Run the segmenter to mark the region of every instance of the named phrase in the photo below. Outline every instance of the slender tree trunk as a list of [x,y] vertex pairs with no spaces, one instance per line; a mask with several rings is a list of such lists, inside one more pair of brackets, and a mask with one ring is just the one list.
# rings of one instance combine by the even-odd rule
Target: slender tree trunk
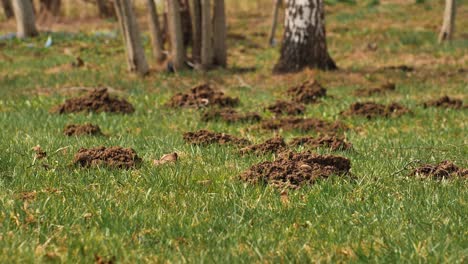
[[14,16],[13,8],[10,0],[1,0],[2,5],[4,12],[4,13],[7,19],[13,18]]
[[210,0],[201,0],[202,14],[202,25],[201,58],[201,62],[203,69],[207,70],[207,69],[211,68],[213,63],[212,36],[211,13],[211,5]]
[[192,44],[192,25],[190,7],[189,0],[181,0],[180,2],[181,6],[180,13],[181,13],[181,17],[182,29],[184,41],[184,46],[187,47]]
[[454,26],[456,10],[456,5],[455,0],[446,0],[443,23],[441,31],[439,35],[439,43],[441,43],[445,41],[449,41],[452,39],[454,30]]
[[173,65],[176,71],[181,70],[185,68],[185,57],[186,59],[184,44],[182,29],[180,11],[180,6],[179,1],[175,0],[167,0],[168,20],[169,35],[171,42],[171,54]]
[[154,0],[147,0],[147,6],[149,14],[149,27],[151,39],[153,55],[156,61],[159,62],[163,61],[165,59],[165,55],[163,52],[163,45],[160,27],[159,23],[159,19],[156,6]]
[[192,37],[192,58],[194,63],[196,64],[200,64],[201,62],[201,44],[202,34],[201,15],[202,17],[201,10],[201,1],[199,0],[193,0],[193,6],[192,27],[193,34]]
[[96,0],[98,9],[99,17],[103,18],[107,18],[114,17],[116,16],[115,11],[115,10],[112,6],[112,2],[107,0]]
[[225,0],[214,0],[213,28],[213,38],[214,64],[219,66],[226,67],[227,63],[227,47],[226,42],[227,34],[226,21],[225,4]]
[[40,0],[39,3],[39,15],[44,17],[51,16],[58,16],[60,13],[61,4],[61,0]]
[[269,42],[270,46],[274,46],[275,42],[275,38],[277,25],[279,10],[279,9],[282,4],[282,0],[274,0],[274,6],[272,18],[272,22],[270,34],[269,38]]
[[274,73],[279,73],[296,72],[301,70],[306,67],[317,68],[325,70],[332,70],[337,68],[335,63],[328,54],[326,40],[323,0],[289,0],[286,10],[285,27],[282,44],[280,59],[274,69]]
[[114,4],[116,12],[119,22],[123,37],[126,52],[129,71],[138,73],[142,75],[146,75],[149,71],[148,65],[145,56],[140,34],[134,13],[131,5],[129,0],[114,0]]
[[33,7],[31,0],[12,0],[12,4],[17,24],[17,38],[33,37],[39,35],[35,25],[35,18],[34,14]]

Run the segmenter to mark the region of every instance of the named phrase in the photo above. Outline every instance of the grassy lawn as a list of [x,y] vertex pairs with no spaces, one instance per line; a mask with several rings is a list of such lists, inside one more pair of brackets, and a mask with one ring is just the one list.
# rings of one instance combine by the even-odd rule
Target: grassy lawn
[[[457,31],[452,45],[438,45],[436,39],[442,16],[443,1],[426,1],[422,4],[387,1],[379,5],[336,3],[327,7],[327,30],[330,53],[341,69],[335,72],[307,70],[297,74],[272,76],[271,71],[279,55],[278,48],[267,47],[264,32],[268,32],[269,9],[241,9],[230,11],[229,68],[202,73],[188,71],[174,74],[152,72],[150,76],[142,78],[127,73],[122,39],[97,36],[91,31],[73,33],[51,33],[54,42],[51,48],[42,48],[49,34],[23,41],[14,40],[0,41],[0,263],[47,262],[89,263],[98,258],[124,263],[147,262],[310,262],[465,263],[468,258],[468,189],[466,180],[458,179],[439,181],[417,179],[408,175],[415,163],[435,163],[449,159],[461,167],[468,168],[468,109],[422,108],[421,102],[447,95],[468,101],[468,36],[462,30],[468,28],[468,6],[460,5],[457,15]],[[282,191],[269,186],[246,184],[238,178],[240,174],[256,163],[275,159],[274,155],[239,155],[236,147],[214,145],[203,147],[186,144],[181,137],[183,132],[205,129],[241,136],[257,143],[272,137],[275,133],[247,124],[228,124],[221,122],[200,122],[201,111],[193,109],[174,110],[164,105],[174,94],[209,80],[231,96],[240,97],[242,111],[258,111],[265,119],[273,116],[263,109],[278,98],[284,98],[287,88],[313,78],[317,79],[328,91],[329,97],[316,104],[308,106],[304,117],[315,117],[330,121],[341,120],[352,129],[345,133],[355,150],[333,152],[351,159],[353,178],[335,176],[287,193],[287,202]],[[87,87],[110,86],[135,106],[136,112],[128,115],[83,113],[62,115],[49,113],[49,109],[77,93],[67,87]],[[106,168],[80,168],[72,164],[74,155],[81,147],[103,146],[132,147],[143,160],[142,167],[132,170],[119,170]],[[399,102],[413,112],[398,118],[376,118],[344,117],[339,114],[355,101]],[[65,137],[62,132],[66,123],[97,123],[108,137]],[[352,94],[357,88],[377,86],[388,81],[396,83],[396,92],[364,98]],[[151,161],[171,152],[178,152],[180,162],[154,167]],[[45,160],[35,160],[32,148],[38,144],[49,154]],[[295,131],[278,131],[285,139],[308,134]],[[78,55],[85,61],[85,67],[75,68],[68,66]],[[387,70],[384,66],[414,66],[414,71]],[[15,29],[5,23],[0,32],[4,34]],[[253,72],[239,73],[238,68],[255,67]],[[146,35],[147,58],[151,61],[149,41]],[[367,48],[372,42],[377,45],[376,51]],[[319,153],[332,153],[326,149],[315,149]],[[234,38],[234,34],[244,35],[246,39]]]

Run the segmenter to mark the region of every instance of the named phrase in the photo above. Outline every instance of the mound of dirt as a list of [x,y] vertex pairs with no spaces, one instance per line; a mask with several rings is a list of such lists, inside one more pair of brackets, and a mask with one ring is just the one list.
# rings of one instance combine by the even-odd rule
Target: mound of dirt
[[311,80],[313,81],[307,81],[298,86],[292,87],[287,90],[287,94],[292,97],[293,101],[308,104],[315,103],[317,102],[319,98],[326,96],[326,89],[321,86],[316,80]]
[[333,151],[340,150],[347,150],[352,148],[352,144],[345,141],[344,138],[335,136],[325,135],[326,136],[316,137],[317,138],[311,137],[299,137],[292,139],[292,140],[289,144],[293,146],[296,146],[305,145],[312,148],[323,147],[329,148]]
[[225,96],[223,92],[215,90],[213,87],[208,84],[201,84],[203,85],[196,86],[190,89],[190,91],[186,93],[178,93],[173,96],[168,103],[169,106],[174,108],[183,107],[193,107],[197,108],[210,106],[227,107],[236,107],[239,103],[239,99]]
[[295,102],[290,102],[281,100],[277,100],[275,103],[267,107],[267,110],[277,115],[298,115],[303,114],[305,110],[305,106],[302,104]]
[[310,152],[296,153],[289,152],[282,154],[273,162],[267,161],[254,165],[240,176],[241,179],[254,184],[259,183],[270,184],[277,187],[284,187],[297,188],[306,184],[312,184],[321,178],[327,178],[333,174],[342,175],[349,173],[351,166],[350,160],[340,156],[314,154]]
[[228,144],[243,146],[250,144],[250,141],[230,135],[223,133],[218,133],[205,130],[200,130],[195,132],[187,132],[183,134],[183,138],[187,143],[197,145],[207,145],[216,143],[221,145]]
[[138,166],[141,162],[141,158],[139,158],[134,150],[130,148],[123,148],[118,146],[110,147],[106,147],[103,146],[99,147],[87,149],[88,148],[82,148],[75,154],[74,159],[74,163],[81,166],[85,167],[94,166],[99,166],[103,165],[114,168],[127,169],[134,168]]
[[468,178],[468,168],[459,168],[453,163],[449,161],[443,161],[436,165],[426,164],[420,167],[415,169],[411,174],[413,176],[417,176],[425,178],[440,179],[444,179],[456,177]]
[[396,90],[396,85],[393,83],[388,83],[384,84],[379,87],[367,89],[357,89],[354,93],[355,95],[360,96],[369,96],[377,94],[383,94],[381,93],[391,92]]
[[51,112],[60,114],[67,113],[81,112],[85,111],[92,112],[102,112],[123,113],[125,114],[134,112],[134,107],[127,101],[123,99],[112,98],[108,92],[106,88],[98,88],[82,96],[66,100],[63,104],[57,106],[51,109]]
[[251,145],[244,148],[240,150],[240,154],[254,153],[258,154],[277,153],[285,151],[287,149],[287,145],[282,137],[276,137],[265,141],[264,143]]
[[286,117],[282,118],[266,120],[261,123],[261,127],[264,129],[273,130],[283,129],[284,130],[299,130],[304,132],[311,131],[315,131],[319,133],[328,134],[333,134],[347,129],[347,126],[339,121],[334,122],[330,122],[318,119],[310,118],[304,118]]
[[221,120],[229,123],[242,122],[257,122],[261,121],[261,117],[258,113],[252,112],[243,113],[239,113],[235,110],[231,108],[226,108],[228,109],[211,109],[204,113],[202,117],[202,121],[214,121]]
[[103,135],[99,126],[88,123],[84,124],[71,124],[67,125],[64,129],[64,133],[66,136],[70,136],[91,135]]
[[459,109],[464,108],[463,103],[463,101],[459,99],[455,99],[451,98],[448,96],[443,96],[442,98],[435,100],[429,101],[423,104],[424,107],[437,107],[448,108]]
[[358,102],[352,104],[349,109],[341,113],[346,116],[364,116],[369,119],[377,117],[394,117],[402,115],[411,112],[407,108],[397,103],[393,103],[389,105],[384,105],[371,102],[366,102],[362,103]]

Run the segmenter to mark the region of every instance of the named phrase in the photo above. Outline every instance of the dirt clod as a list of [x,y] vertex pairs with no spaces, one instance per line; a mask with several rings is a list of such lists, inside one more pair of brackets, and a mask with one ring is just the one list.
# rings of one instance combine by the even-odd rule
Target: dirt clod
[[173,96],[168,103],[169,106],[174,108],[183,107],[193,107],[197,108],[210,106],[227,107],[236,107],[239,103],[239,99],[225,96],[223,92],[217,90],[208,84],[204,84],[193,87],[186,93],[178,93]]
[[183,134],[183,138],[187,143],[197,145],[207,145],[216,143],[221,145],[228,144],[243,146],[250,144],[250,141],[227,134],[223,133],[212,132],[207,130],[200,130],[195,132],[187,132]]
[[130,148],[124,148],[117,146],[112,147],[108,147],[100,146],[102,147],[90,148],[82,148],[75,154],[74,159],[74,163],[81,166],[85,167],[94,166],[99,166],[103,165],[114,168],[127,169],[134,168],[138,166],[142,161],[134,150]]
[[340,150],[345,150],[350,149],[352,148],[352,144],[345,141],[345,139],[341,137],[334,136],[328,135],[324,135],[326,136],[316,137],[299,137],[292,139],[292,140],[289,144],[293,146],[296,146],[305,145],[312,148],[323,147],[329,148],[333,151]]
[[377,117],[396,117],[411,112],[407,108],[397,103],[392,103],[388,105],[384,105],[371,102],[357,102],[352,104],[348,110],[342,112],[343,115],[348,116],[364,116],[369,119]]
[[360,96],[371,96],[376,94],[380,94],[388,92],[395,91],[396,89],[396,85],[393,83],[385,83],[379,87],[367,89],[363,88],[364,89],[358,89],[355,91],[355,95]]
[[39,160],[47,157],[47,153],[38,145],[32,148],[32,149],[35,153],[35,159],[38,159]]
[[455,99],[451,98],[448,96],[442,96],[444,97],[435,100],[429,101],[423,104],[424,107],[436,107],[447,108],[460,109],[464,107],[463,105],[463,101],[459,99]]
[[244,122],[258,122],[261,120],[261,116],[257,113],[253,112],[241,113],[239,113],[235,110],[231,108],[226,108],[228,109],[211,109],[204,113],[202,117],[202,121],[212,121],[221,120],[229,123]]
[[266,120],[261,123],[261,127],[264,129],[273,130],[285,129],[283,130],[299,130],[305,132],[310,131],[314,131],[320,133],[327,134],[331,134],[340,132],[347,129],[347,126],[340,121],[330,122],[318,119],[310,118],[285,117],[276,119]]
[[285,151],[287,149],[287,145],[282,137],[276,137],[265,141],[264,143],[251,145],[244,148],[240,150],[240,154],[254,153],[258,154],[277,153]]
[[443,161],[435,165],[427,164],[415,169],[411,174],[411,175],[425,178],[440,179],[457,177],[468,178],[468,168],[462,168],[458,167],[453,163],[449,161]]
[[71,124],[67,125],[64,129],[64,133],[66,136],[70,136],[91,135],[103,135],[99,126],[88,123],[84,124]]
[[83,112],[85,111],[90,112],[102,112],[123,113],[125,114],[134,112],[134,108],[129,102],[124,99],[119,99],[111,97],[107,89],[108,88],[99,88],[94,90],[93,90],[82,96],[66,100],[63,104],[57,106],[51,109],[51,112],[56,113],[62,114],[66,113]]
[[293,101],[300,102],[306,104],[316,103],[317,102],[319,98],[326,96],[326,89],[321,86],[316,80],[311,80],[305,82],[298,86],[292,87],[288,89],[287,94],[292,97]]
[[304,113],[305,109],[304,105],[301,104],[296,102],[290,102],[281,100],[277,100],[275,103],[267,107],[267,110],[277,115],[299,115]]
[[259,183],[270,184],[277,187],[284,187],[297,188],[306,184],[312,184],[321,178],[327,178],[334,174],[343,175],[348,173],[351,167],[351,163],[349,159],[340,156],[326,155],[320,155],[309,152],[296,153],[290,152],[282,154],[273,162],[267,161],[254,165],[240,176],[241,179],[254,184]]

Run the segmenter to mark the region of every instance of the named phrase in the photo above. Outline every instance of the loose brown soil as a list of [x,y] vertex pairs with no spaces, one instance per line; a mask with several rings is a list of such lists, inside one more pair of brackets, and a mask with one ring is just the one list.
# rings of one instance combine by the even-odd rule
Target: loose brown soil
[[316,137],[317,138],[311,137],[300,137],[292,139],[292,140],[289,144],[293,146],[298,146],[303,145],[314,148],[320,147],[324,147],[329,148],[333,151],[340,150],[347,150],[352,148],[352,144],[345,141],[344,137],[339,137],[335,136],[325,135],[326,136]]
[[66,100],[64,104],[53,107],[50,112],[62,114],[66,113],[83,112],[85,111],[90,112],[102,112],[123,113],[125,114],[134,112],[134,108],[129,102],[124,99],[119,99],[111,97],[106,88],[98,88],[82,96]]
[[64,129],[64,134],[67,136],[73,136],[90,135],[94,135],[96,136],[103,135],[99,126],[88,123],[84,124],[71,124],[67,125]]
[[183,134],[183,138],[187,143],[197,145],[207,145],[216,143],[221,145],[228,144],[243,146],[250,144],[250,141],[230,135],[224,133],[220,133],[204,130],[200,130],[195,132],[187,132]]
[[362,103],[358,102],[352,104],[348,110],[342,112],[343,115],[348,116],[364,116],[369,119],[377,117],[396,117],[411,112],[407,108],[397,103],[393,103],[389,105],[384,105],[371,102],[366,102]]
[[251,145],[244,148],[240,150],[240,154],[254,153],[258,154],[277,153],[285,151],[287,149],[287,145],[282,137],[276,137],[265,141],[264,143]]
[[355,95],[360,96],[371,96],[376,94],[380,94],[388,92],[391,92],[396,90],[396,85],[393,83],[388,83],[384,84],[379,87],[367,89],[358,89],[355,91]]
[[254,165],[240,176],[241,179],[254,184],[259,183],[270,184],[277,187],[284,187],[297,188],[306,184],[313,184],[319,179],[328,177],[335,174],[342,175],[349,173],[351,167],[351,163],[349,159],[340,156],[326,155],[320,155],[309,152],[297,153],[290,152],[281,154],[274,162],[267,161]]
[[277,115],[298,115],[303,114],[305,110],[305,106],[302,104],[295,102],[291,102],[279,100],[278,99],[275,103],[267,107],[267,110]]
[[451,98],[448,96],[443,96],[442,98],[435,100],[429,101],[423,104],[424,107],[435,107],[448,108],[459,109],[464,108],[463,103],[463,101],[459,99],[455,99]]
[[459,168],[453,163],[449,161],[443,161],[436,165],[426,164],[420,167],[415,169],[411,174],[411,175],[425,178],[440,179],[457,177],[468,178],[468,168]]
[[231,108],[226,108],[228,109],[211,109],[204,113],[202,117],[202,121],[214,121],[221,120],[229,123],[244,122],[257,122],[261,121],[261,117],[258,113],[252,112],[243,113],[239,113],[235,110]]
[[287,117],[275,119],[266,120],[261,123],[261,127],[264,129],[273,130],[277,130],[281,129],[286,130],[299,130],[304,132],[313,131],[320,133],[327,134],[332,134],[340,132],[347,129],[347,126],[339,121],[331,122],[326,121],[318,119],[310,118],[304,118]]
[[319,98],[326,96],[326,89],[321,86],[317,81],[313,80],[311,81],[307,81],[302,84],[298,86],[292,87],[288,89],[287,94],[292,97],[293,101],[300,102],[306,104],[316,103],[317,102]]
[[178,93],[173,96],[168,103],[169,106],[174,108],[183,107],[193,107],[197,108],[210,106],[227,107],[236,107],[239,103],[239,99],[225,96],[223,92],[216,90],[208,84],[203,84],[198,86],[191,88],[189,92],[185,93]]
[[118,146],[110,147],[105,147],[101,146],[101,147],[92,148],[88,149],[86,148],[82,148],[75,154],[74,159],[74,163],[81,166],[85,167],[94,166],[100,166],[104,165],[113,168],[128,169],[137,167],[141,162],[141,158],[139,158],[134,150],[130,148],[123,148]]

